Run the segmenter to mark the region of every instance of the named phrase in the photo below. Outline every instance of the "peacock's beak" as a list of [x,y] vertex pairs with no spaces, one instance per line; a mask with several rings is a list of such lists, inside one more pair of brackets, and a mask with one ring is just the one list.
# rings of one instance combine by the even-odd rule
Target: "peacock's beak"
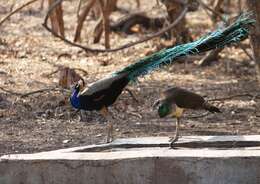
[[83,89],[85,84],[84,83],[83,79],[80,79],[78,82],[78,84],[81,91]]

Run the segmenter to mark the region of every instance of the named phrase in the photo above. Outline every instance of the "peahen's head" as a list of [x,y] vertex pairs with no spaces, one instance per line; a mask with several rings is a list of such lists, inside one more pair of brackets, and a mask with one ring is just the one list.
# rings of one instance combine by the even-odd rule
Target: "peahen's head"
[[157,108],[157,111],[160,118],[166,117],[168,115],[172,112],[172,105],[168,103],[164,100],[160,100],[156,101],[153,105],[153,108]]
[[70,97],[70,102],[73,107],[79,109],[80,107],[80,101],[79,94],[80,92],[83,88],[85,84],[83,79],[80,79],[74,86],[72,90],[72,93]]
[[170,114],[171,112],[171,105],[166,103],[164,103],[160,105],[158,109],[158,114],[160,117],[161,118],[162,118]]

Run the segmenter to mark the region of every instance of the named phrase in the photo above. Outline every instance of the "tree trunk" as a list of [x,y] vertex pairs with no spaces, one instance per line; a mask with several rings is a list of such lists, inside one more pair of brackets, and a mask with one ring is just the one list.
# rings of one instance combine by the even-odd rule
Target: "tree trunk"
[[[189,32],[187,27],[186,26],[186,18],[184,17],[171,31],[171,38],[172,36],[176,39],[174,44],[179,44],[189,42]],[[161,2],[166,6],[170,23],[171,23],[176,20],[176,19],[180,14],[183,11],[184,7],[182,4],[175,1],[169,0],[165,0]]]
[[[215,11],[219,13],[220,13],[221,9],[221,5],[223,4],[224,0],[216,0],[213,6],[215,7],[213,8],[214,10]],[[217,14],[212,14],[212,19],[215,24],[217,22],[217,18],[218,18]]]
[[88,1],[84,8],[83,12],[81,13],[79,13],[78,19],[78,23],[75,34],[74,38],[74,42],[76,42],[80,41],[80,37],[84,22],[90,10],[94,5],[95,4],[95,0],[90,0],[92,1]]
[[260,1],[258,0],[247,0],[247,3],[249,8],[253,13],[256,20],[256,24],[253,29],[252,27],[251,42],[251,46],[253,51],[255,62],[257,76],[259,84],[260,86]]
[[[198,9],[199,3],[195,0],[185,0],[187,1],[179,0],[160,0],[165,6],[166,7],[170,23],[174,22],[178,17],[187,5],[188,3],[188,10],[191,11],[195,11]],[[191,35],[187,26],[186,25],[186,19],[185,17],[176,25],[175,25],[174,29],[171,30],[171,32],[170,36],[172,36],[176,39],[174,44],[186,43],[192,41]]]
[[[50,15],[51,24],[53,31],[57,34],[58,34],[63,37],[65,36],[64,28],[63,13],[62,4],[59,4],[52,12]],[[48,1],[49,3],[49,7],[54,3],[56,2],[54,0],[50,0]]]

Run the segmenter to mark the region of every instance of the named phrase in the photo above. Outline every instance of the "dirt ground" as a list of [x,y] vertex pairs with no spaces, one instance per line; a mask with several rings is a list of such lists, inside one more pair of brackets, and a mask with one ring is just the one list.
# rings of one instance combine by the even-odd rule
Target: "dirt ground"
[[[74,68],[81,68],[87,71],[88,75],[79,72],[89,84],[101,78],[116,70],[136,61],[147,53],[156,51],[165,41],[160,37],[124,50],[112,53],[87,53],[79,49],[66,44],[53,36],[43,28],[42,24],[46,9],[39,10],[40,5],[36,3],[13,16],[0,27],[0,155],[15,153],[28,153],[104,142],[106,134],[106,120],[97,112],[88,112],[74,115],[75,111],[70,105],[68,101],[69,94],[68,90],[51,90],[21,98],[19,94],[41,89],[54,87],[58,85],[58,74],[48,75],[62,65]],[[128,93],[124,92],[110,109],[114,117],[114,134],[115,138],[126,137],[157,136],[172,136],[175,131],[175,120],[170,118],[159,119],[156,113],[151,106],[159,96],[159,92],[170,86],[179,86],[196,92],[204,96],[221,109],[222,114],[207,114],[203,111],[187,111],[181,123],[181,135],[233,135],[260,134],[260,100],[257,85],[254,64],[240,48],[228,47],[221,54],[221,58],[208,67],[199,67],[196,60],[177,63],[139,79],[139,81],[129,86],[136,94],[139,102],[135,102]],[[213,24],[202,9],[197,12],[188,13],[188,25],[194,38],[214,29]],[[65,15],[66,35],[72,39],[76,20],[75,7],[71,6],[73,2],[65,1]],[[111,33],[111,45],[115,47],[131,41],[140,39],[144,34],[124,35]],[[91,30],[86,28],[82,35],[82,44],[91,44]],[[141,9],[152,11],[157,8],[154,0],[154,5],[148,1],[142,1]],[[0,5],[0,19],[7,14],[6,9],[11,4],[7,2]],[[125,1],[118,5],[132,9],[136,8],[133,1]],[[84,25],[90,27],[94,25],[93,20],[88,19]],[[242,43],[247,47],[249,41],[247,40]],[[63,54],[68,54],[64,57],[57,58]],[[17,6],[26,1],[19,1]],[[100,44],[95,47],[102,47]]]

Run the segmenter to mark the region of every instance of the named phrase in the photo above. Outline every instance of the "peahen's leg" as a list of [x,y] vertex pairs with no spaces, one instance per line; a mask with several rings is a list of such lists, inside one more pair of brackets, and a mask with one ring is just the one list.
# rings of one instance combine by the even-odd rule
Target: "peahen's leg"
[[170,146],[172,147],[175,142],[178,141],[179,135],[179,129],[180,119],[178,116],[176,119],[176,127],[175,136],[174,137],[170,139]]
[[108,123],[107,129],[108,133],[107,134],[107,138],[106,142],[109,143],[113,141],[113,123],[114,122],[110,121]]
[[106,143],[112,142],[113,138],[113,119],[109,112],[108,111],[107,107],[103,107],[101,110],[101,114],[106,118],[108,122],[107,125],[107,134]]

